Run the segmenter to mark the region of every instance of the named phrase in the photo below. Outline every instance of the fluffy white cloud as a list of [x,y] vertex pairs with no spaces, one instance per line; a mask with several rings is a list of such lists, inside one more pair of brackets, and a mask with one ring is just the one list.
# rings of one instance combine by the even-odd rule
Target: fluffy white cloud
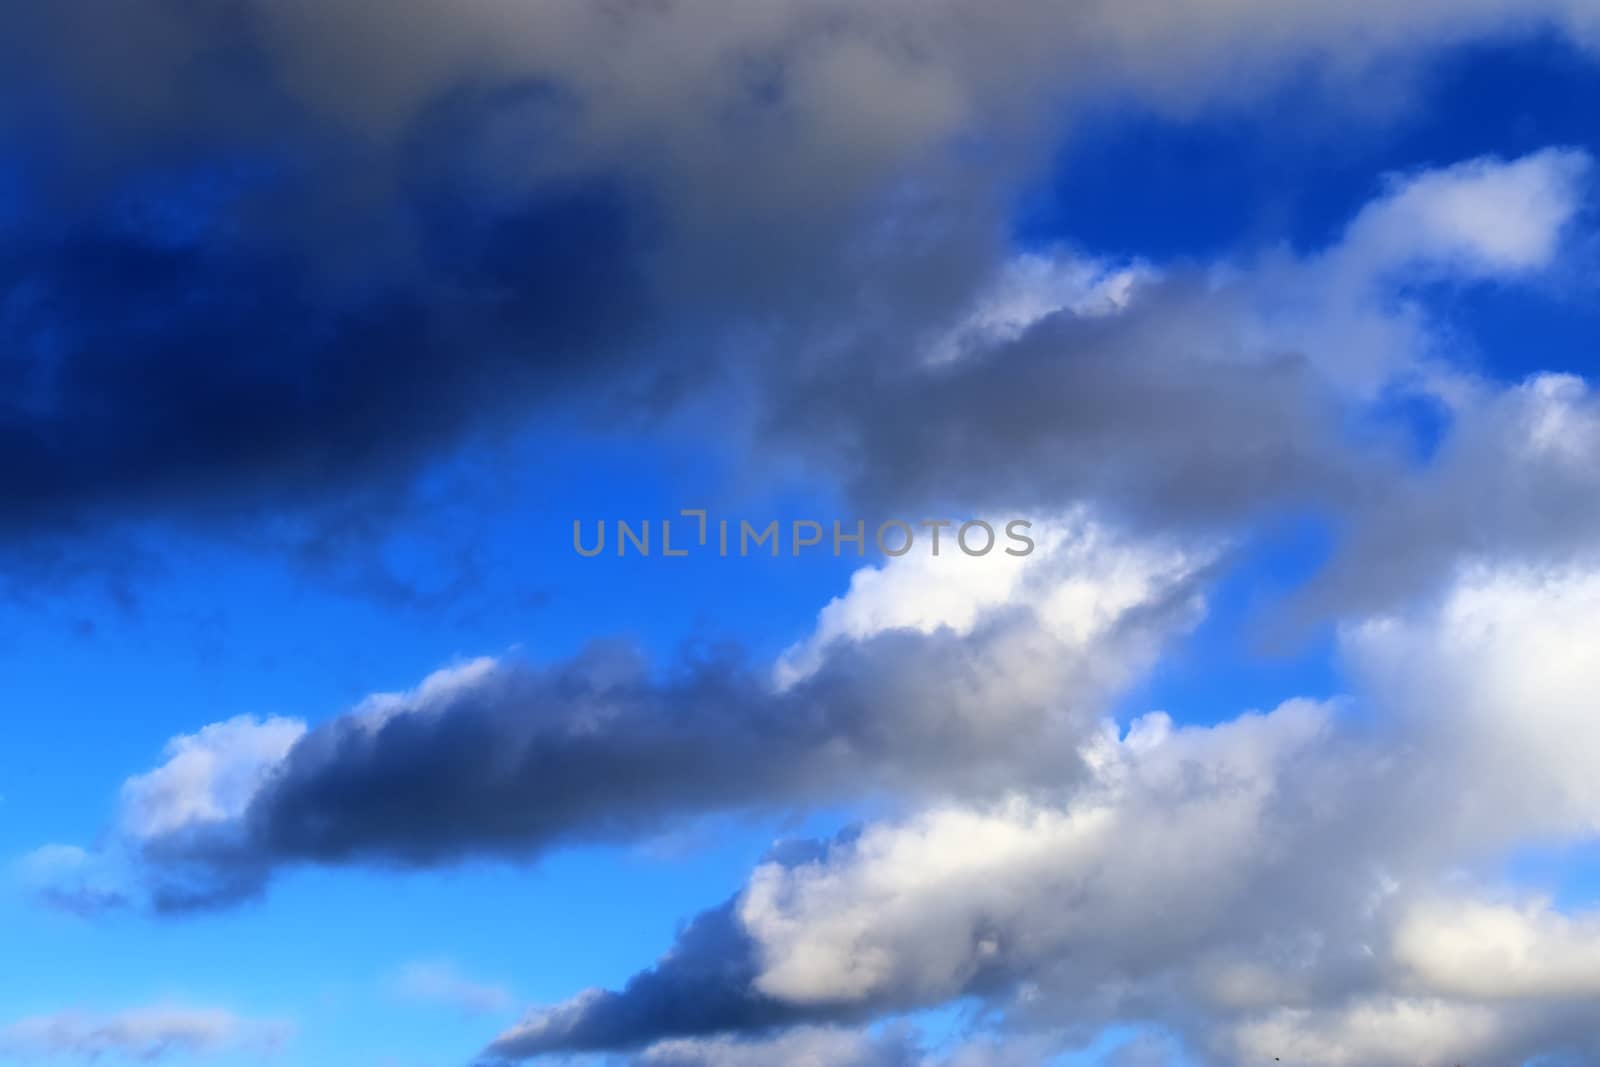
[[1470,565],[1437,609],[1382,617],[1346,628],[1342,641],[1347,657],[1390,721],[1407,736],[1424,738],[1427,748],[1417,769],[1418,791],[1437,789],[1440,798],[1426,805],[1435,833],[1499,848],[1528,841],[1577,839],[1600,830],[1600,787],[1591,771],[1600,755],[1600,717],[1596,713],[1600,666],[1588,636],[1600,620],[1600,572],[1578,567],[1494,567]]
[[1600,914],[1562,914],[1546,899],[1503,903],[1447,896],[1420,902],[1406,913],[1395,931],[1394,951],[1397,962],[1411,971],[1420,984],[1443,995],[1483,1001],[1559,999],[1592,999],[1600,995]]
[[121,827],[134,838],[151,838],[196,825],[226,822],[242,813],[261,784],[307,729],[302,721],[274,717],[265,720],[242,716],[206,726],[195,734],[176,737],[166,745],[167,761],[156,769],[129,779],[122,788]]
[[[1130,616],[1184,587],[1217,556],[1217,550],[1131,539],[1096,521],[1086,508],[1061,514],[1026,518],[1015,534],[1029,538],[1033,549],[1023,556],[1008,555],[1005,548],[1026,549],[1007,535],[1008,520],[995,519],[996,549],[982,556],[965,555],[950,544],[956,530],[945,529],[942,555],[916,552],[855,571],[846,593],[830,601],[819,614],[814,633],[782,654],[775,668],[775,682],[786,688],[817,670],[831,645],[844,640],[860,642],[897,629],[927,634],[946,629],[962,637],[999,611],[1023,609],[1035,612],[1039,626],[1069,649],[1103,665],[1108,676],[1132,674],[1151,650],[1118,638],[1139,633]],[[1196,618],[1202,607],[1197,595],[1190,604]]]
[[757,869],[739,904],[738,917],[758,947],[760,990],[784,1001],[831,1003],[843,1000],[937,1002],[959,995],[990,968],[1014,976],[1033,972],[1070,953],[1085,973],[1125,974],[1156,939],[1167,953],[1200,946],[1209,930],[1240,905],[1259,864],[1288,843],[1269,821],[1269,807],[1298,755],[1313,747],[1328,730],[1328,711],[1313,704],[1290,704],[1267,716],[1247,718],[1218,728],[1175,730],[1163,715],[1142,718],[1122,737],[1109,730],[1084,751],[1095,776],[1067,808],[1017,797],[992,810],[936,809],[901,824],[873,825],[820,861],[789,867],[775,862]]
[[1549,149],[1514,160],[1480,159],[1429,172],[1392,179],[1388,193],[1361,211],[1325,265],[1338,275],[1359,277],[1369,284],[1396,271],[1437,271],[1464,278],[1513,276],[1549,266],[1584,199],[1584,187],[1593,167],[1586,153],[1570,149]]

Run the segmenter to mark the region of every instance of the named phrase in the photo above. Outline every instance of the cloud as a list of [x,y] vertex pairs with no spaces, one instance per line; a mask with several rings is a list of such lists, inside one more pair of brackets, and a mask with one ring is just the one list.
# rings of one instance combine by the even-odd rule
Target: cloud
[[[1287,508],[1320,517],[1335,534],[1333,561],[1293,605],[1301,620],[1377,612],[1438,589],[1473,558],[1543,564],[1584,558],[1600,520],[1592,511],[1592,400],[1587,382],[1569,375],[1538,374],[1510,385],[1478,376],[1434,308],[1439,288],[1521,283],[1562,269],[1591,195],[1592,161],[1581,151],[1556,147],[1510,160],[1489,157],[1395,176],[1328,246],[1307,252],[1279,249],[1207,266],[1152,265],[1116,289],[1118,299],[1084,305],[1082,287],[1105,273],[1067,249],[1057,253],[1058,272],[1029,266],[1035,286],[999,330],[969,331],[960,358],[885,358],[886,340],[860,338],[859,359],[833,374],[798,377],[768,413],[774,450],[803,455],[864,507],[894,513],[956,502],[997,511],[1049,507],[1084,500],[1141,528],[1238,533]],[[1430,412],[1438,426],[1424,432],[1406,410]],[[981,300],[953,318],[963,323],[986,314]]]
[[1539,568],[1592,561],[1596,522],[1596,468],[1591,458],[1600,446],[1600,405],[1589,382],[1572,375],[1540,373],[1508,388],[1472,380],[1456,380],[1443,392],[1451,424],[1427,467],[1387,484],[1377,484],[1328,565],[1304,592],[1304,602],[1316,613],[1378,613],[1431,592],[1463,570],[1520,562]]
[[491,1014],[503,1012],[512,1006],[512,994],[505,987],[476,981],[464,975],[451,963],[440,961],[415,961],[401,968],[390,980],[389,987],[395,996],[408,1001],[445,1005],[467,1014]]
[[510,1058],[638,1045],[654,1039],[797,1022],[843,1022],[1001,990],[1037,975],[1067,953],[1085,977],[1123,973],[1155,945],[1200,953],[1211,930],[1238,905],[1239,888],[1274,841],[1259,825],[1273,798],[1282,763],[1315,747],[1327,728],[1326,712],[1307,704],[1210,730],[1173,731],[1163,716],[1146,719],[1123,739],[1108,733],[1085,750],[1093,775],[1080,804],[1068,809],[1016,795],[987,807],[941,806],[894,824],[874,824],[810,854],[777,857],[757,868],[739,897],[697,919],[672,952],[617,993],[590,992],[530,1018],[497,1039],[491,1051]]
[[[778,686],[788,688],[817,671],[833,646],[845,641],[858,643],[894,631],[969,636],[986,617],[1003,608],[1025,606],[1034,612],[1039,623],[1066,644],[1080,648],[1115,640],[1119,628],[1144,606],[1161,600],[1163,592],[1200,567],[1208,553],[1155,542],[1134,543],[1094,520],[1086,508],[1034,520],[991,521],[1004,544],[1015,547],[1012,535],[1028,538],[1030,563],[1020,563],[1002,552],[976,557],[916,553],[897,558],[890,565],[860,568],[852,575],[848,591],[822,607],[813,633],[784,652],[774,670]],[[1154,652],[1138,657],[1130,647],[1128,659],[1147,660]]]
[[[1057,507],[1087,498],[1165,529],[1211,525],[1234,529],[1271,508],[1302,504],[1356,528],[1380,519],[1390,502],[1433,473],[1417,473],[1401,432],[1351,434],[1352,422],[1383,423],[1373,409],[1394,394],[1438,402],[1456,415],[1468,437],[1474,412],[1457,408],[1472,386],[1442,344],[1443,329],[1409,293],[1418,282],[1516,281],[1553,265],[1587,198],[1590,160],[1578,151],[1554,149],[1513,160],[1479,159],[1442,169],[1394,177],[1332,245],[1305,255],[1278,250],[1247,261],[1107,274],[1065,249],[1046,267],[1035,252],[1012,267],[1026,296],[977,298],[956,320],[966,343],[960,359],[893,358],[887,339],[867,332],[854,340],[858,361],[828,372],[796,376],[770,407],[767,430],[780,452],[797,452],[846,484],[858,502],[892,511],[949,500],[980,508]],[[1115,297],[1085,299],[1085,287],[1115,292]]]
[[1396,959],[1430,988],[1452,996],[1481,1001],[1587,1000],[1600,993],[1600,968],[1595,962],[1600,942],[1600,914],[1563,914],[1544,899],[1497,902],[1443,897],[1419,905],[1404,917],[1395,934]]
[[661,962],[615,992],[594,991],[530,1015],[489,1047],[506,1060],[797,1025],[844,1024],[974,997],[1012,1027],[1081,1034],[1115,1024],[1157,1026],[1180,1037],[1185,1051],[1208,1063],[1296,1062],[1371,1067],[1596,1054],[1586,1017],[1595,975],[1583,957],[1596,918],[1468,878],[1519,849],[1592,838],[1600,805],[1581,770],[1593,758],[1592,695],[1600,678],[1580,639],[1600,616],[1594,570],[1507,568],[1464,573],[1443,601],[1349,625],[1340,640],[1359,683],[1357,718],[1332,705],[1301,701],[1209,726],[1176,726],[1157,713],[1086,739],[1080,756],[1090,775],[1061,790],[1019,789],[999,801],[939,803],[806,848],[792,847],[759,865],[732,900],[702,914]]
[[774,1063],[792,1064],[796,1067],[1029,1067],[1050,1054],[1047,1047],[1024,1037],[1007,1043],[979,1038],[958,1042],[953,1048],[930,1050],[909,1025],[890,1024],[872,1031],[833,1027],[800,1027],[765,1038],[711,1038],[667,1040],[652,1045],[629,1060],[636,1067],[754,1067]]
[[125,887],[125,877],[105,855],[75,845],[51,844],[36,848],[23,856],[12,866],[21,886],[33,898],[57,910],[87,918],[106,912],[128,907],[132,902]]
[[[6,385],[16,402],[6,425],[3,476],[13,503],[1,532],[12,542],[43,529],[66,534],[131,518],[179,517],[199,524],[275,506],[301,509],[398,491],[421,464],[472,427],[488,429],[594,371],[636,317],[635,264],[642,252],[638,211],[606,176],[568,178],[504,203],[464,202],[448,176],[425,177],[398,212],[420,216],[416,255],[374,266],[361,280],[332,278],[316,252],[268,234],[238,233],[251,182],[191,165],[156,180],[197,233],[176,232],[139,199],[73,211],[39,206],[50,227],[11,235],[0,261],[0,286],[8,306]],[[225,189],[220,206],[182,204],[194,185]]]
[[1438,269],[1462,277],[1511,277],[1548,266],[1556,255],[1563,232],[1572,222],[1583,199],[1582,190],[1593,164],[1584,153],[1569,149],[1550,149],[1509,162],[1481,159],[1392,181],[1390,193],[1363,209],[1349,227],[1338,250],[1334,270],[1374,279],[1392,271]]
[[68,1012],[24,1018],[0,1028],[0,1054],[26,1061],[68,1058],[94,1062],[108,1055],[142,1061],[155,1061],[172,1056],[210,1055],[239,1050],[269,1051],[277,1048],[290,1036],[291,1028],[285,1023],[247,1020],[223,1010],[168,1007],[154,1007],[107,1015]]
[[304,723],[282,718],[256,719],[241,717],[205,727],[196,734],[179,737],[167,745],[167,761],[158,769],[129,779],[122,788],[121,809],[124,831],[138,838],[156,837],[189,826],[226,822],[239,816],[270,773],[306,732]]
[[1463,1059],[1487,1059],[1493,1062],[1522,1062],[1528,1026],[1508,1013],[1487,1006],[1428,998],[1399,998],[1359,1001],[1341,1009],[1328,1011],[1285,1009],[1243,1026],[1236,1038],[1239,1054],[1264,1063],[1268,1056],[1314,1067],[1355,1067],[1366,1064],[1420,1064],[1424,1067],[1448,1067]]
[[829,804],[845,797],[986,794],[1023,780],[1070,777],[1078,737],[1150,663],[1165,640],[1195,624],[1202,606],[1195,590],[1215,550],[1124,538],[1081,511],[1036,521],[1039,549],[1028,557],[943,555],[933,561],[956,581],[931,603],[924,593],[927,565],[909,556],[858,572],[849,592],[823,611],[816,632],[774,668],[758,669],[729,656],[687,660],[664,672],[652,672],[630,648],[602,644],[556,665],[479,659],[441,670],[409,693],[377,695],[322,725],[234,718],[168,744],[168,762],[124,785],[117,840],[157,909],[179,910],[225,904],[259,891],[278,870],[297,864],[380,863],[427,868],[485,855],[525,859],[570,842],[636,840],[694,818]]
[[657,1043],[636,1058],[637,1067],[754,1067],[774,1063],[792,1064],[796,1067],[917,1067],[924,1062],[905,1030],[899,1030],[875,1037],[856,1031],[820,1028],[800,1028],[765,1041],[739,1041],[730,1039],[680,1040]]

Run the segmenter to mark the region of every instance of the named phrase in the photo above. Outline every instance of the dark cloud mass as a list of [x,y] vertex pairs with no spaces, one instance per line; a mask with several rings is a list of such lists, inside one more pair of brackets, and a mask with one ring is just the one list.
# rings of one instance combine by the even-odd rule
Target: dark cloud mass
[[1133,307],[1116,316],[1084,317],[1062,310],[977,357],[929,367],[864,360],[847,372],[794,385],[772,431],[785,448],[811,454],[844,478],[858,499],[895,513],[943,499],[991,509],[1036,508],[1085,497],[1157,527],[1228,527],[1268,508],[1312,504],[1338,511],[1355,510],[1370,485],[1395,476],[1393,443],[1375,435],[1363,441],[1348,432],[1349,402],[1329,389],[1321,371],[1299,351],[1255,349],[1243,335],[1246,318],[1230,293],[1208,289],[1203,279],[1180,276],[1147,288]]
[[[759,970],[754,956],[755,948],[736,922],[733,902],[695,917],[686,925],[669,954],[654,967],[635,976],[618,992],[596,991],[544,1016],[535,1024],[501,1038],[485,1051],[481,1064],[512,1063],[548,1053],[607,1052],[641,1047],[667,1038],[702,1036],[734,1030],[757,1034],[826,1014],[817,1010],[788,1005],[759,993],[753,986]],[[867,1011],[841,1009],[843,1020],[866,1018]]]
[[468,204],[464,192],[433,181],[392,207],[413,213],[418,243],[413,262],[349,278],[318,260],[318,249],[264,234],[235,233],[231,218],[179,216],[174,224],[105,205],[63,226],[28,225],[0,255],[0,287],[5,293],[5,416],[0,421],[0,464],[9,503],[4,523],[14,534],[89,518],[158,512],[172,505],[219,510],[266,501],[305,502],[366,480],[400,477],[463,432],[548,401],[590,375],[638,328],[648,296],[638,259],[648,250],[646,209],[619,181],[586,175],[546,183],[499,210]]
[[[1004,18],[962,0],[922,6],[780,5],[734,14],[707,4],[408,4],[401,20],[355,3],[96,5],[14,5],[0,19],[9,94],[0,109],[0,153],[23,162],[0,271],[3,410],[0,453],[11,535],[93,520],[304,504],[373,484],[397,485],[472,432],[515,423],[549,404],[642,399],[659,411],[693,381],[702,399],[722,382],[778,433],[752,452],[757,463],[779,460],[802,426],[855,444],[826,454],[821,474],[846,478],[869,503],[959,495],[994,485],[1012,492],[1044,462],[1054,477],[1027,492],[1057,499],[1131,485],[1138,505],[1184,516],[1236,514],[1287,492],[1347,491],[1351,471],[1329,470],[1321,418],[1297,425],[1307,401],[1289,362],[1261,376],[1237,366],[1183,373],[1181,336],[1147,334],[1115,344],[1159,346],[1125,369],[1094,330],[1052,329],[1030,339],[1017,361],[997,357],[923,380],[911,356],[927,333],[977,294],[1002,257],[1008,205],[1062,114],[1041,101],[1132,85],[1154,103],[1234,94],[1337,39],[1363,63],[1512,23],[1567,19],[1563,4],[1541,5],[1515,20],[1491,3],[1465,16],[1437,3],[1371,28],[1355,13],[1331,13],[1280,39],[1252,3],[1218,14],[1211,5],[1021,5]],[[1002,434],[962,424],[1014,407]],[[1141,445],[1109,465],[1094,458],[1113,440]]]

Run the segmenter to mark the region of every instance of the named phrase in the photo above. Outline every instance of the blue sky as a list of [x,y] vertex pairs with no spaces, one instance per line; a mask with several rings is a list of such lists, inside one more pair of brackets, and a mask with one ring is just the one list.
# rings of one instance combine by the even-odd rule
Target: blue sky
[[[0,459],[14,505],[1,523],[0,1061],[433,1066],[584,1061],[655,1067],[1007,1067],[1014,1065],[1593,1063],[1600,931],[1596,712],[1586,636],[1600,620],[1600,400],[1594,399],[1600,38],[1587,3],[1420,5],[1205,3],[838,8],[779,3],[760,16],[691,3],[603,15],[552,5],[417,3],[412,20],[378,26],[361,4],[239,5],[235,19],[164,7],[89,17],[77,2],[0,18],[0,355],[7,376]],[[685,519],[682,508],[766,524],[1027,518],[1041,545],[1027,558],[813,550],[747,558],[577,555],[572,525]]]

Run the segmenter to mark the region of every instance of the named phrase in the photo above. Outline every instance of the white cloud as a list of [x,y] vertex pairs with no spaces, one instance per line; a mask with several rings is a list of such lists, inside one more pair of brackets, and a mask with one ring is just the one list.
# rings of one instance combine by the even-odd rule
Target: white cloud
[[[813,633],[786,651],[775,666],[775,681],[785,688],[814,673],[835,641],[860,641],[898,629],[927,634],[946,629],[963,636],[999,611],[1023,608],[1037,612],[1039,626],[1076,653],[1101,657],[1108,674],[1132,673],[1152,650],[1128,639],[1130,617],[1182,589],[1218,552],[1200,547],[1180,548],[1153,538],[1143,542],[1117,533],[1082,508],[1058,515],[1028,517],[1031,527],[1016,532],[1033,540],[1034,550],[1025,556],[1008,556],[1007,519],[992,520],[997,548],[984,556],[968,556],[947,544],[939,557],[917,551],[853,573],[847,593],[830,601],[819,614]],[[1191,615],[1197,619],[1202,606],[1195,596]],[[944,531],[946,543],[955,535],[953,529]]]
[[154,770],[129,779],[122,788],[121,827],[136,839],[156,837],[199,824],[225,823],[242,813],[264,779],[307,730],[303,721],[280,718],[259,719],[243,716],[206,726],[195,734],[178,736],[166,745],[167,762]]
[[1441,169],[1392,179],[1388,193],[1364,208],[1348,228],[1340,245],[1327,258],[1327,267],[1340,276],[1355,276],[1370,284],[1397,271],[1435,271],[1466,279],[1514,276],[1550,266],[1567,231],[1583,203],[1593,161],[1581,150],[1552,148],[1513,160],[1482,158]]
[[1395,932],[1395,960],[1411,971],[1422,985],[1443,995],[1485,1001],[1556,999],[1593,999],[1600,996],[1600,914],[1565,915],[1544,899],[1500,903],[1457,897],[1439,897],[1420,902],[1406,913]]
[[1410,735],[1427,738],[1429,765],[1442,779],[1425,783],[1443,794],[1428,806],[1436,832],[1498,848],[1521,842],[1577,839],[1600,831],[1600,786],[1591,770],[1600,755],[1600,716],[1596,716],[1596,694],[1600,692],[1600,658],[1594,655],[1590,636],[1600,622],[1600,571],[1577,567],[1492,567],[1469,566],[1437,607],[1374,619],[1347,627],[1340,641],[1364,688],[1374,694],[1388,720]]
[[1458,387],[1459,355],[1440,340],[1447,335],[1408,294],[1413,282],[1522,281],[1556,266],[1563,243],[1587,199],[1593,161],[1577,149],[1551,148],[1514,159],[1480,158],[1437,169],[1390,176],[1386,191],[1363,207],[1335,244],[1304,257],[1285,253],[1236,270],[1226,281],[1241,290],[1252,319],[1253,346],[1301,353],[1312,359],[1330,384],[1364,400],[1390,385],[1447,392]]
[[1504,1048],[1509,1023],[1502,1014],[1483,1006],[1430,998],[1376,997],[1334,1010],[1283,1009],[1240,1027],[1234,1039],[1237,1054],[1249,1063],[1283,1062],[1310,1067],[1368,1067],[1403,1064],[1412,1067],[1448,1067],[1470,1060],[1482,1060]]
[[437,714],[447,710],[453,701],[480,693],[504,664],[496,657],[477,657],[438,669],[427,676],[409,691],[370,694],[353,708],[350,714],[370,731],[377,731],[395,716],[403,714]]
[[1007,262],[958,325],[931,345],[929,359],[935,363],[959,358],[968,353],[1012,341],[1047,317],[1061,313],[1082,317],[1111,315],[1126,309],[1137,294],[1138,286],[1157,277],[1154,269],[1143,263],[1115,264],[1080,255],[1069,249],[1046,253],[1024,253]]
[[1086,973],[1122,973],[1156,940],[1169,952],[1178,944],[1204,942],[1206,932],[1237,906],[1264,854],[1281,845],[1267,824],[1268,808],[1296,754],[1311,748],[1328,730],[1328,711],[1313,704],[1290,704],[1270,714],[1207,729],[1174,730],[1164,716],[1147,716],[1121,736],[1109,729],[1084,751],[1094,776],[1066,808],[1017,796],[993,809],[936,808],[904,823],[873,825],[821,861],[790,867],[772,862],[756,870],[739,904],[739,919],[759,947],[759,989],[788,1002],[894,999],[930,1004],[957,995],[988,967],[1019,976],[1069,952]]

